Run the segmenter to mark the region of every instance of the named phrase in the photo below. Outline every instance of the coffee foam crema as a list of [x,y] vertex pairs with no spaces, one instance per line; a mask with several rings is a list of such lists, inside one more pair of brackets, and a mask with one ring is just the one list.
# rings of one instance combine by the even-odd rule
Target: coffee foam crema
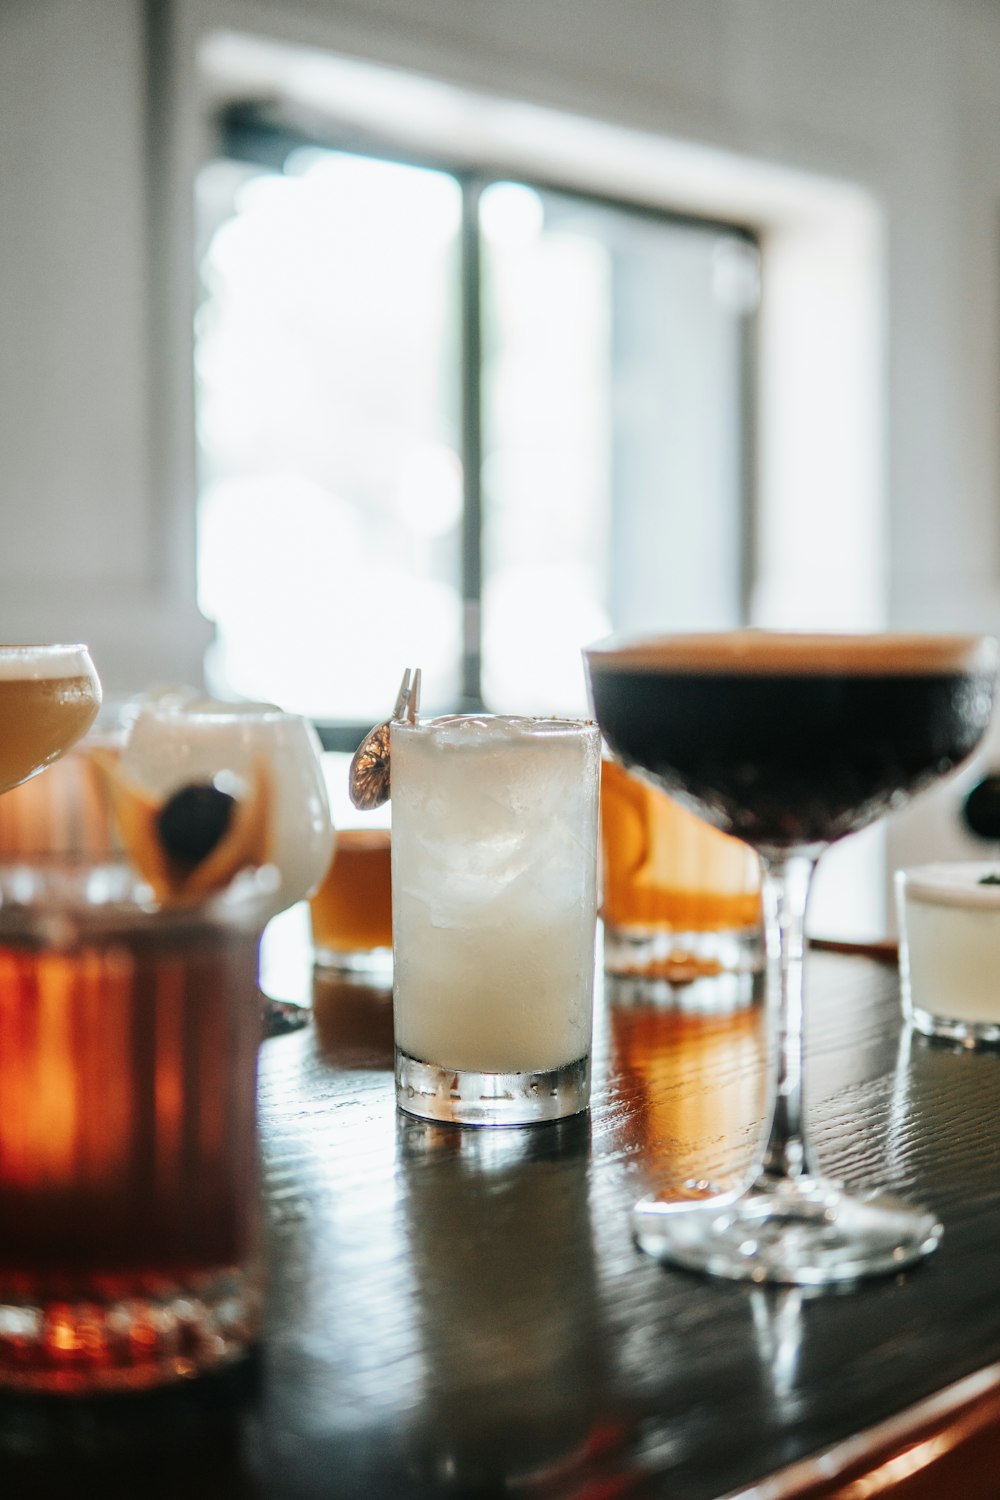
[[731,632],[636,638],[611,638],[584,651],[593,670],[693,673],[705,672],[739,675],[893,675],[986,674],[996,672],[1000,663],[1000,647],[994,638],[974,635],[789,633],[760,630],[744,630]]
[[89,676],[91,671],[87,648],[81,645],[0,645],[0,680],[13,681],[51,680]]

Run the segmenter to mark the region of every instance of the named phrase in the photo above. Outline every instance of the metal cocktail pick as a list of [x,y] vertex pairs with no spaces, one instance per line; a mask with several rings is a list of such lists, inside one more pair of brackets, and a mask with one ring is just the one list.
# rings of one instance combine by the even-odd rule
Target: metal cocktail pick
[[412,674],[408,667],[404,674],[393,710],[389,719],[373,727],[366,735],[354,755],[349,770],[349,794],[354,807],[364,811],[374,810],[390,799],[390,726],[393,721],[415,723],[419,705],[421,669],[417,668]]

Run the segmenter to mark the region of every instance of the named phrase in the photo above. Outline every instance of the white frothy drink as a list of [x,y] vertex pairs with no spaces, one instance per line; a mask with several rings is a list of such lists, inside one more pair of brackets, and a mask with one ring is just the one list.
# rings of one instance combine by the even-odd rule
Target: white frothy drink
[[442,1068],[487,1073],[518,1073],[554,1070],[588,1056],[591,1044],[596,918],[597,829],[600,741],[597,726],[569,721],[482,716],[443,719],[415,725],[391,725],[392,856],[395,1032],[397,1047],[407,1056]]
[[916,1018],[924,1030],[936,1023],[943,1030],[951,1026],[1000,1028],[1000,870],[995,862],[954,861],[923,866],[896,874],[897,901],[902,935],[901,978],[905,1011]]

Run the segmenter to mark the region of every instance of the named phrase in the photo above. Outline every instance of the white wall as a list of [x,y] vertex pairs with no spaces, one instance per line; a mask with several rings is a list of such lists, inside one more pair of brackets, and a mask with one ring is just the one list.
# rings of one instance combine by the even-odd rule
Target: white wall
[[86,639],[111,687],[195,669],[208,634],[194,609],[190,568],[192,497],[187,450],[179,478],[163,460],[163,351],[151,292],[157,260],[149,167],[152,156],[141,6],[121,0],[9,0],[0,7],[0,500],[3,544],[0,548],[0,636],[5,640]]
[[[207,632],[195,609],[193,585],[194,460],[190,423],[190,175],[201,153],[196,48],[216,28],[242,30],[422,71],[500,94],[859,185],[880,209],[884,235],[885,343],[874,402],[885,407],[886,619],[899,627],[999,628],[998,401],[1000,134],[1000,10],[988,0],[627,0],[341,0],[182,0],[148,7],[155,19],[153,85],[145,72],[148,41],[138,0],[7,0],[0,8],[0,450],[0,637],[74,636],[90,639],[107,684],[124,689],[155,676],[193,676]],[[919,827],[900,844],[908,857],[922,848]]]

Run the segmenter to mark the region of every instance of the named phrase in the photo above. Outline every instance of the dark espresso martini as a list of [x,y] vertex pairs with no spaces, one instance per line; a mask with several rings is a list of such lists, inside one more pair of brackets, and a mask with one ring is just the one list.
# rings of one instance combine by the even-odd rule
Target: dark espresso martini
[[996,668],[992,643],[976,637],[786,635],[749,631],[713,636],[674,637],[595,648],[587,653],[595,712],[609,745],[625,764],[641,768],[715,824],[760,849],[828,843],[871,822],[959,765],[975,748],[990,717]]
[[804,1046],[802,965],[808,892],[817,860],[829,843],[877,819],[959,765],[977,746],[991,718],[999,655],[995,640],[965,636],[810,636],[750,631],[606,643],[585,652],[596,718],[612,750],[627,764],[642,770],[721,828],[744,839],[761,854],[767,981],[773,1045],[770,1118],[756,1163],[743,1189],[697,1202],[679,1201],[669,1191],[642,1199],[633,1211],[633,1229],[640,1246],[654,1256],[713,1275],[817,1287],[895,1271],[935,1249],[942,1231],[932,1214],[887,1196],[853,1194],[821,1174],[808,1139],[803,1111]]

